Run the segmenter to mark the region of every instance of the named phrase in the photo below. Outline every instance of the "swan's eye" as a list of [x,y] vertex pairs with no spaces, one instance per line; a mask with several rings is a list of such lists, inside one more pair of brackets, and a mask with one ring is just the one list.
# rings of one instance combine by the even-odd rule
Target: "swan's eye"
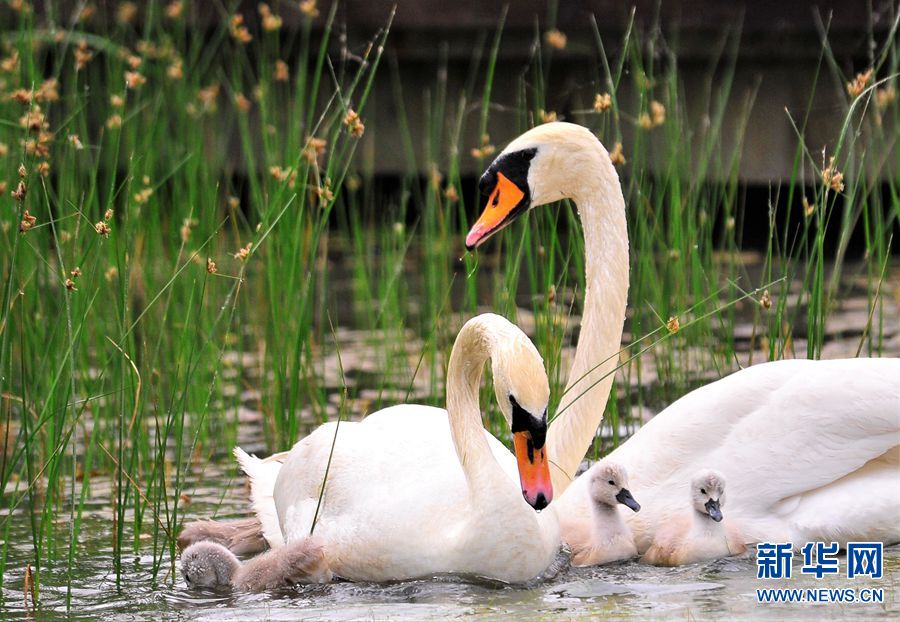
[[608,483],[609,485],[614,486],[615,484],[614,480],[609,480]]
[[700,489],[701,494],[705,495],[707,494],[705,489],[703,488]]

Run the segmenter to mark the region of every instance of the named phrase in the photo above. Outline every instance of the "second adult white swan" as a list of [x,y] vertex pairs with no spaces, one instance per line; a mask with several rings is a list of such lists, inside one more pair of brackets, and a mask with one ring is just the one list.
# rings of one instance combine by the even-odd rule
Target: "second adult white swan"
[[[655,528],[680,507],[693,473],[704,467],[720,470],[729,481],[731,503],[729,515],[741,528],[749,542],[767,538],[798,543],[819,540],[877,539],[886,542],[900,542],[900,373],[900,359],[857,359],[836,361],[782,361],[753,366],[692,392],[663,411],[608,457],[628,469],[632,490],[645,509],[628,517],[641,551],[648,546]],[[583,477],[566,489],[596,434],[608,399],[621,340],[628,285],[629,262],[625,204],[618,177],[606,150],[588,129],[570,123],[549,123],[531,129],[510,143],[486,170],[480,188],[488,197],[486,208],[465,239],[472,249],[534,206],[569,198],[576,203],[583,226],[585,242],[586,289],[580,335],[566,394],[548,432],[548,448],[562,531],[591,523],[588,483]]]

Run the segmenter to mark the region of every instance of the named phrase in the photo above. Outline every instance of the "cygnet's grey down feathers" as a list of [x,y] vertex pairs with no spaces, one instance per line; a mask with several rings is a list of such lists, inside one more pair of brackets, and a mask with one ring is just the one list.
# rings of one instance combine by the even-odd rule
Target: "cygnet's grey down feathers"
[[223,545],[216,542],[206,541],[198,542],[187,547],[182,554],[181,563],[182,574],[190,587],[213,587],[232,586],[238,589],[255,592],[272,590],[300,583],[321,583],[330,581],[332,576],[325,559],[322,544],[313,538],[305,538],[259,555],[243,563]]

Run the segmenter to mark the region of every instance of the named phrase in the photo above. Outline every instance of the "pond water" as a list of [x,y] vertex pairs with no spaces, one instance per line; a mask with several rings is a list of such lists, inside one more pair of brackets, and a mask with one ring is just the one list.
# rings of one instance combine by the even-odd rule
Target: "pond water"
[[[40,608],[35,613],[25,595],[25,565],[33,560],[31,524],[23,504],[14,513],[8,532],[0,536],[9,540],[3,589],[0,593],[0,617],[12,619],[75,619],[100,617],[111,620],[232,620],[265,619],[346,620],[369,619],[411,620],[460,618],[489,620],[514,617],[521,620],[618,618],[625,619],[834,619],[852,617],[863,619],[900,619],[900,545],[885,550],[884,577],[877,580],[858,578],[850,581],[844,576],[845,560],[841,561],[842,574],[820,580],[799,573],[800,556],[795,556],[794,578],[786,581],[758,581],[754,555],[671,569],[654,568],[631,562],[585,569],[564,567],[555,577],[526,587],[513,587],[457,577],[442,577],[382,585],[339,583],[323,586],[308,586],[271,594],[251,594],[189,589],[176,569],[174,583],[168,551],[162,553],[162,571],[153,573],[161,554],[154,556],[152,540],[142,538],[136,552],[125,554],[119,579],[113,567],[112,482],[94,475],[85,509],[74,569],[69,575],[64,550],[58,552],[59,563],[40,569]],[[192,470],[184,488],[190,494],[181,507],[187,520],[203,517],[234,518],[246,516],[247,492],[223,448],[215,462]],[[773,588],[882,588],[882,604],[758,604],[756,589]],[[825,357],[853,356],[868,316],[865,298],[846,300],[831,318]],[[250,452],[266,453],[261,421],[253,391],[241,387],[238,442]],[[900,296],[888,300],[891,308],[881,320],[887,355],[900,354]],[[344,359],[347,375],[358,382],[356,401],[369,400],[365,380],[375,371],[365,367],[374,357],[360,356],[358,361]],[[333,353],[324,352],[322,368],[326,386],[339,386]],[[653,359],[647,358],[642,383],[654,383]],[[338,328],[341,342],[353,341],[358,330]],[[422,340],[411,334],[407,346],[413,355],[422,345]],[[66,517],[60,517],[61,543],[68,540]],[[414,398],[428,387],[405,387]],[[631,417],[638,422],[653,413],[633,412]],[[749,333],[752,327],[737,325],[734,334]],[[358,341],[372,349],[371,334]],[[619,388],[628,387],[629,379],[620,377]],[[527,311],[519,318],[528,331]],[[144,533],[152,518],[144,517]],[[562,357],[571,357],[571,348],[566,348]]]
[[[530,586],[513,587],[462,577],[441,577],[383,585],[339,583],[322,586],[305,586],[268,594],[188,589],[178,570],[172,583],[167,553],[157,579],[153,578],[154,561],[149,542],[139,554],[124,555],[121,579],[118,586],[112,564],[112,524],[108,493],[111,489],[98,479],[86,509],[75,572],[68,577],[65,565],[43,569],[39,613],[30,612],[24,597],[24,560],[31,559],[30,528],[23,512],[13,525],[2,609],[7,619],[68,619],[101,618],[111,620],[245,620],[254,619],[355,620],[366,619],[417,620],[460,618],[489,620],[513,617],[520,620],[620,618],[624,619],[697,620],[733,618],[796,619],[895,619],[900,616],[900,545],[886,549],[883,579],[845,578],[846,561],[842,556],[839,575],[819,580],[800,572],[803,556],[795,555],[792,579],[758,581],[756,561],[752,555],[674,568],[657,568],[630,562],[590,568],[563,567],[555,577]],[[231,475],[231,470],[210,466],[201,478],[188,483],[196,492],[186,509],[190,516],[240,517],[246,508],[243,482]],[[757,604],[757,588],[882,588],[885,600],[878,604]],[[66,601],[69,581],[71,585],[71,610],[67,612]]]

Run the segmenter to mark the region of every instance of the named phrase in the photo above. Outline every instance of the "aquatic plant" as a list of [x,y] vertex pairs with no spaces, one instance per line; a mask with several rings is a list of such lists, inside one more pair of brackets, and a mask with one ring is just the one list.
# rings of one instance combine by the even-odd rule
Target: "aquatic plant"
[[[600,456],[640,422],[634,414],[672,400],[695,383],[762,359],[823,355],[827,322],[852,286],[867,295],[867,320],[857,352],[877,356],[885,347],[882,324],[890,309],[891,242],[900,217],[896,145],[898,48],[895,21],[886,37],[874,41],[868,66],[848,72],[832,55],[823,21],[820,60],[806,110],[787,110],[797,134],[792,176],[772,188],[767,213],[771,233],[758,262],[743,252],[742,231],[749,214],[740,180],[742,143],[757,91],[733,93],[740,28],[725,29],[710,62],[705,93],[699,94],[704,122],[689,114],[676,46],[655,27],[643,32],[632,17],[621,40],[606,41],[593,23],[594,81],[566,103],[551,89],[554,61],[574,40],[548,19],[535,33],[531,57],[518,75],[513,105],[499,107],[495,81],[504,35],[504,17],[475,44],[462,88],[449,86],[447,49],[441,48],[433,83],[402,84],[397,59],[384,53],[392,16],[363,42],[350,42],[336,28],[336,3],[326,15],[310,0],[295,8],[260,5],[256,17],[225,11],[198,33],[192,6],[175,0],[167,4],[122,2],[109,16],[90,3],[75,3],[72,16],[39,13],[25,1],[5,7],[0,73],[0,482],[3,486],[0,564],[4,600],[26,587],[40,602],[43,572],[52,567],[78,568],[88,501],[102,495],[109,502],[111,564],[119,580],[129,552],[149,555],[155,580],[170,580],[176,553],[174,539],[205,469],[229,459],[245,414],[272,450],[286,448],[314,424],[404,401],[443,403],[443,369],[461,320],[486,307],[517,320],[528,330],[548,364],[553,400],[559,400],[567,367],[558,361],[572,342],[584,288],[579,222],[568,205],[533,213],[476,254],[465,254],[462,239],[483,201],[464,171],[485,166],[508,138],[491,131],[494,114],[512,115],[518,130],[563,117],[587,125],[609,146],[621,175],[630,215],[632,282],[619,386],[592,455]],[[378,140],[379,126],[367,108],[376,78],[390,85],[405,168],[396,193],[382,192],[366,142]],[[825,154],[804,138],[817,91],[829,79],[845,98],[844,124]],[[866,261],[848,269],[849,237],[862,231]],[[10,543],[15,523],[28,525],[28,553]],[[425,118],[425,135],[414,135],[407,110],[416,107]],[[502,435],[500,414],[490,409],[485,424]],[[734,328],[749,319],[748,343],[738,343]]]

